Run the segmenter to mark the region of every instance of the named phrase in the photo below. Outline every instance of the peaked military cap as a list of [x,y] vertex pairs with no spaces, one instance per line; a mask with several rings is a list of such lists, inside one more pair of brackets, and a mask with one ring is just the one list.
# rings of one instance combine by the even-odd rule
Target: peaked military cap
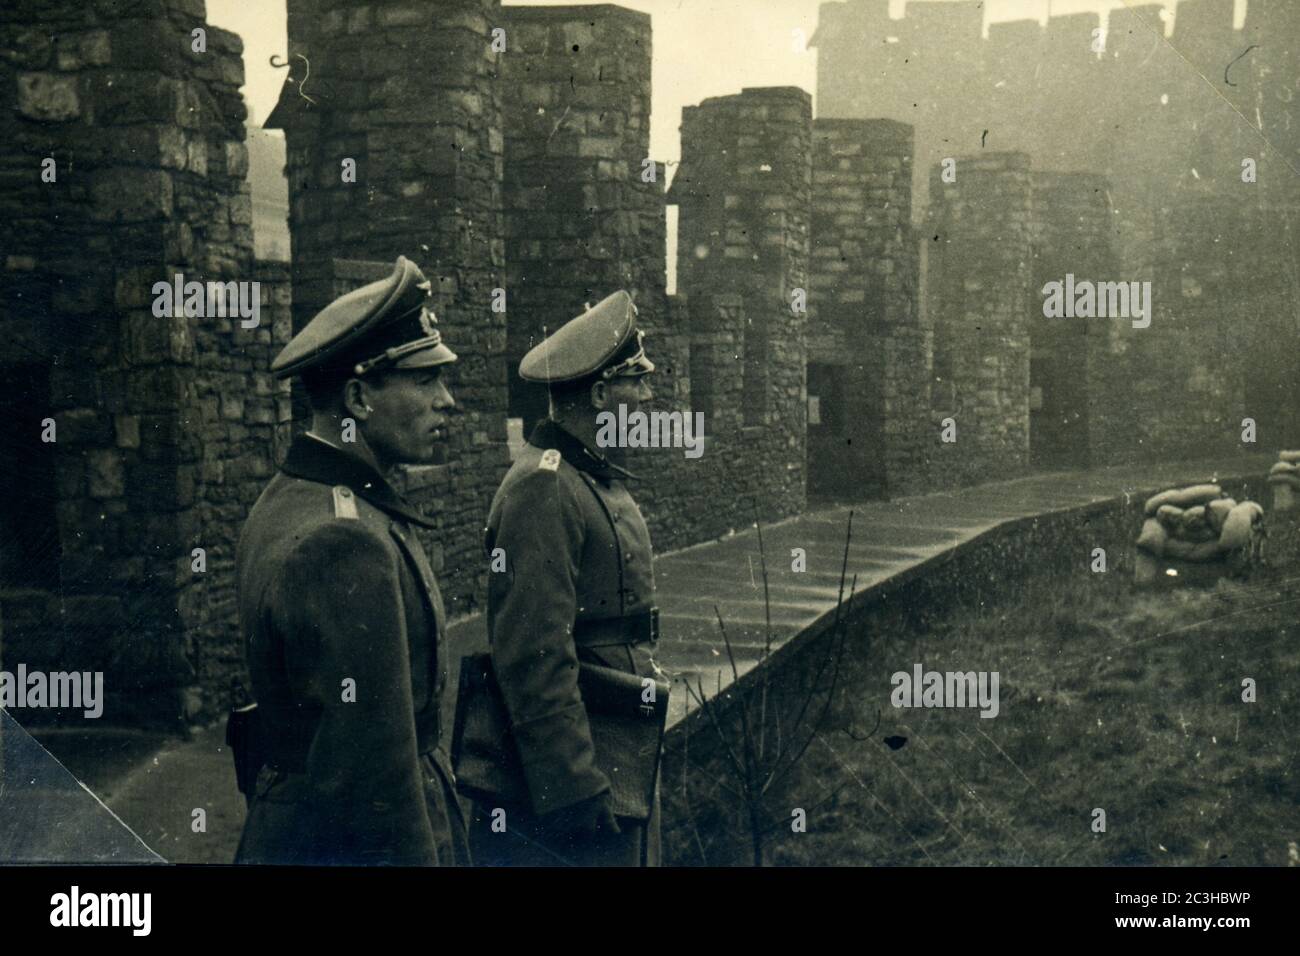
[[361,287],[335,300],[318,313],[285,347],[270,366],[273,373],[282,378],[320,367],[354,363],[354,374],[361,375],[378,368],[423,368],[456,361],[457,355],[441,341],[434,314],[427,303],[431,296],[431,283],[414,263],[400,255],[391,276]]
[[656,366],[646,358],[642,342],[643,334],[636,326],[637,309],[627,291],[619,290],[572,320],[527,353],[520,362],[519,376],[526,381],[552,384],[577,381],[594,376],[607,380],[619,375],[643,375],[654,371]]

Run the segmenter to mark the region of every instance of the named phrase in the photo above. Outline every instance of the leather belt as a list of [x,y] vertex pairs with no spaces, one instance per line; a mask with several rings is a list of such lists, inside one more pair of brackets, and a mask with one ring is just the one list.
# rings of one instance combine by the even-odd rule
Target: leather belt
[[659,608],[654,607],[637,614],[622,617],[577,621],[574,626],[574,641],[576,646],[593,647],[655,643],[659,636]]

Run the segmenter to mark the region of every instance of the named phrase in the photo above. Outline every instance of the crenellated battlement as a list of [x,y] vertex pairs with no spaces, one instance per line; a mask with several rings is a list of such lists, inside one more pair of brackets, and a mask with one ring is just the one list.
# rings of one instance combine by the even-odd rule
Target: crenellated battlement
[[[1300,17],[1282,0],[1250,0],[1242,28],[1233,29],[1234,0],[1183,0],[1178,4],[1148,4],[1114,9],[1104,23],[1093,13],[1054,16],[1047,21],[1021,20],[988,24],[987,37],[981,35],[983,8],[973,3],[909,3],[902,18],[890,19],[887,0],[851,0],[821,5],[821,22],[812,42],[818,49],[818,108],[820,117],[884,117],[916,125],[916,165],[926,169],[947,158],[989,150],[1026,152],[1040,170],[1104,174],[1114,183],[1116,204],[1123,218],[1121,244],[1125,260],[1137,257],[1154,208],[1171,201],[1170,191],[1208,182],[1226,199],[1240,186],[1243,161],[1250,160],[1259,170],[1255,189],[1241,198],[1267,205],[1295,194],[1300,167],[1300,130],[1292,103],[1300,91]],[[918,176],[913,210],[924,209],[930,183]]]

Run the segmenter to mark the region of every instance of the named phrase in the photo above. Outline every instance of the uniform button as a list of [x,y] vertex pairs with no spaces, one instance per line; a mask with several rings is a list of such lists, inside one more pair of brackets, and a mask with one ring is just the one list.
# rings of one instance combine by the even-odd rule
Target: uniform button
[[633,556],[630,552],[625,555],[625,560],[629,561],[633,560]]

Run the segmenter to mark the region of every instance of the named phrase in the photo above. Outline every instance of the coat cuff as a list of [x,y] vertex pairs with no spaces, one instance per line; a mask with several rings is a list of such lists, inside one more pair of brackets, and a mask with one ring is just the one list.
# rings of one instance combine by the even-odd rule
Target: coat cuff
[[580,703],[559,711],[513,726],[514,734],[535,814],[542,815],[577,803],[610,789],[610,781],[594,764],[594,752],[585,707]]

